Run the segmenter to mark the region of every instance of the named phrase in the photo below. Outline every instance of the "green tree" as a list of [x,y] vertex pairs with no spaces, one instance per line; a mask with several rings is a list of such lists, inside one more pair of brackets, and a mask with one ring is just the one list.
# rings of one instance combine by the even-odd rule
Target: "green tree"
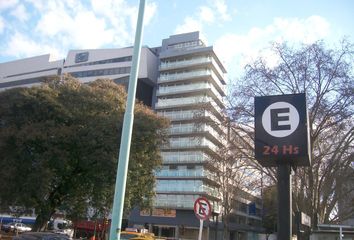
[[[261,57],[246,67],[244,76],[233,89],[233,97],[232,117],[239,125],[236,130],[246,143],[254,143],[254,131],[253,127],[254,117],[254,97],[257,96],[302,93],[306,93],[309,113],[309,124],[312,159],[311,166],[307,168],[298,168],[293,178],[293,198],[295,203],[294,210],[303,212],[311,216],[313,224],[319,222],[323,223],[338,222],[353,214],[353,208],[349,209],[341,214],[336,211],[340,197],[353,192],[354,188],[344,190],[341,186],[349,179],[347,170],[353,160],[353,147],[354,133],[353,118],[354,104],[353,47],[348,41],[343,41],[338,48],[328,50],[323,42],[319,42],[294,48],[284,44],[274,44],[271,49],[272,54],[267,55],[274,57],[278,62],[274,65],[269,65],[267,59]],[[269,179],[275,180],[276,173],[274,168],[261,169],[259,165],[253,165],[269,175]],[[253,154],[253,144],[249,144],[248,152]]]
[[[97,80],[88,84],[82,84],[77,80],[65,75],[64,80],[53,79],[38,87],[9,89],[0,93],[0,173],[2,180],[0,187],[0,205],[5,206],[22,206],[35,209],[37,214],[35,229],[41,230],[55,211],[63,210],[73,219],[85,216],[88,208],[94,208],[97,216],[106,216],[112,205],[119,147],[126,97],[125,89],[109,80]],[[144,206],[149,206],[153,197],[154,171],[162,163],[158,148],[165,140],[168,121],[158,116],[149,109],[138,102],[135,109],[135,114],[125,205],[127,211],[137,204]]]
[[275,232],[277,232],[277,211],[278,213],[277,206],[277,190],[276,186],[271,186],[263,189],[263,195],[262,193],[263,203],[263,227],[265,228],[265,232],[267,235],[267,240],[269,236],[269,235]]

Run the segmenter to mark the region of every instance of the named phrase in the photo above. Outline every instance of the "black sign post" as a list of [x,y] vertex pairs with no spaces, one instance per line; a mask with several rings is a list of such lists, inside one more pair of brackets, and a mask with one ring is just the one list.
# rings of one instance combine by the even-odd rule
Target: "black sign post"
[[308,131],[308,123],[305,94],[292,94],[290,95],[268,96],[255,98],[255,157],[262,166],[267,167],[277,167],[278,193],[278,239],[285,240],[290,240],[292,237],[292,202],[291,179],[291,166],[310,166],[310,161]]

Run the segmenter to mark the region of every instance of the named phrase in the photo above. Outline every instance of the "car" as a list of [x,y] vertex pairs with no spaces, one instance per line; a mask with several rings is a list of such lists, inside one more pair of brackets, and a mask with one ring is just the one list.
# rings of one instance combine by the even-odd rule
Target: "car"
[[4,225],[2,225],[2,230],[4,230],[6,232],[27,232],[32,230],[32,228],[22,223],[14,222],[9,223]]
[[142,233],[130,231],[122,231],[120,235],[120,239],[123,240],[153,240],[155,239],[153,234],[149,233]]
[[21,234],[12,238],[12,240],[69,240],[71,239],[67,236],[66,235],[49,232],[25,232]]

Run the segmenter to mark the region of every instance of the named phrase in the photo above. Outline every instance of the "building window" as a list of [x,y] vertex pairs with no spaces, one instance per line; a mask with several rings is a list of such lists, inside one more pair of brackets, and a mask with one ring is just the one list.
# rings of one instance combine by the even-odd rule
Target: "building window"
[[81,53],[77,53],[75,56],[75,63],[82,63],[71,66],[66,66],[65,68],[75,67],[82,66],[97,65],[113,63],[126,62],[131,62],[132,60],[132,56],[126,56],[117,58],[101,60],[92,62],[84,63],[81,62],[87,62],[88,60],[89,53],[88,52],[85,52]]
[[115,68],[105,69],[95,70],[85,71],[73,72],[69,73],[74,77],[78,78],[91,77],[103,76],[110,75],[126,74],[130,73],[131,67],[122,67],[120,68]]

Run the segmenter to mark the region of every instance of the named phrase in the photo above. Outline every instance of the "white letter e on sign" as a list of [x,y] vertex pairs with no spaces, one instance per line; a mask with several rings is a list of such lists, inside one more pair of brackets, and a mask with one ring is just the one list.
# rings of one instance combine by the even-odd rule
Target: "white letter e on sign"
[[268,106],[263,113],[262,118],[262,123],[263,127],[267,133],[274,137],[278,137],[278,138],[290,136],[297,128],[299,124],[299,114],[296,108],[292,105],[286,102],[277,102]]

